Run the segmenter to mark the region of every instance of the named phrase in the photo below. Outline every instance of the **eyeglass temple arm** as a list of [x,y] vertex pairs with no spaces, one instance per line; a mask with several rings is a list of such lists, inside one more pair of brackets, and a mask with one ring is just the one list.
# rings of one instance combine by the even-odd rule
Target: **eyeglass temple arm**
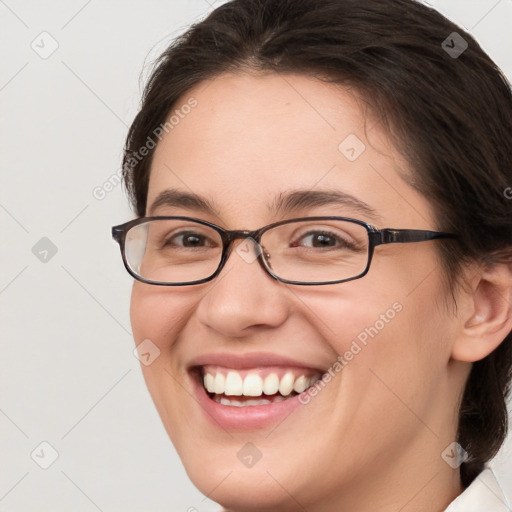
[[435,231],[423,230],[401,229],[391,229],[387,228],[370,233],[371,238],[373,239],[374,245],[377,245],[393,243],[399,243],[418,242],[444,238],[457,238],[456,234]]

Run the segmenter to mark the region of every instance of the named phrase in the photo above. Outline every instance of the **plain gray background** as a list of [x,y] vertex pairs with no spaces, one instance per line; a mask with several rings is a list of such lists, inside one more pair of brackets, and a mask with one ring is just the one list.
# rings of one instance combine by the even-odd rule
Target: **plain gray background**
[[[158,417],[145,386],[133,348],[128,311],[131,281],[121,262],[118,246],[110,238],[110,226],[133,218],[121,185],[107,191],[103,185],[119,172],[124,137],[137,108],[141,90],[139,79],[167,42],[222,2],[213,0],[147,1],[53,0],[49,2],[0,0],[0,73],[2,186],[0,190],[0,226],[2,237],[0,288],[1,339],[0,378],[0,511],[107,512],[212,510],[216,507],[191,485]],[[512,0],[437,0],[429,3],[470,31],[512,80]],[[512,496],[511,437],[493,464],[507,493]],[[52,463],[53,449],[59,456],[46,470],[40,467]]]

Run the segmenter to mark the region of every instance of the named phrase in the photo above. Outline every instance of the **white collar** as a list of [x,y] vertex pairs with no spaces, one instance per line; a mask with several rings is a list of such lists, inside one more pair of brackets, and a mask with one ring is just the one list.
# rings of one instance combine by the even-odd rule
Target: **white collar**
[[494,473],[491,468],[487,467],[476,477],[466,490],[455,499],[444,512],[511,512],[512,508],[503,491]]

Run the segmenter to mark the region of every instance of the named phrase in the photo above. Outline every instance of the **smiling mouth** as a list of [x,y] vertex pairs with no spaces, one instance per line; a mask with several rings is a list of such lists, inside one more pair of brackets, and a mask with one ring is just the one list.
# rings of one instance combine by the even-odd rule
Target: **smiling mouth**
[[206,365],[198,368],[199,377],[206,392],[210,399],[222,405],[234,407],[243,407],[267,405],[284,401],[294,397],[310,388],[321,378],[322,374],[315,370],[296,368],[285,369],[281,367],[272,368],[266,367],[240,370],[210,365]]

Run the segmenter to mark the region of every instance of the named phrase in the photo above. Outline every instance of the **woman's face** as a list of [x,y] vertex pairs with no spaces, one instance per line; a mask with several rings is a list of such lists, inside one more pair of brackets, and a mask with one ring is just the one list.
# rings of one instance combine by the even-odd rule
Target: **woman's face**
[[[329,503],[342,503],[351,511],[351,504],[373,503],[374,509],[384,510],[383,497],[396,490],[398,498],[388,504],[414,506],[414,499],[423,500],[429,488],[421,489],[436,472],[450,471],[440,452],[455,438],[457,399],[467,374],[450,358],[452,325],[435,242],[377,246],[369,273],[363,278],[339,284],[306,286],[286,284],[273,279],[245,252],[253,248],[240,238],[220,275],[210,282],[192,286],[166,287],[134,282],[130,315],[136,344],[148,339],[160,349],[160,356],[142,369],[154,403],[192,481],[211,499],[236,510],[322,510]],[[283,219],[313,216],[343,216],[362,220],[381,228],[436,229],[430,204],[399,176],[410,172],[374,118],[364,121],[363,104],[345,90],[301,75],[260,74],[225,74],[194,89],[173,108],[179,110],[192,96],[198,104],[180,116],[156,147],[150,176],[147,215],[183,215],[206,220],[226,228],[253,230]],[[211,373],[211,385],[232,393],[246,377],[269,390],[279,382],[287,399],[258,402],[262,397],[225,396],[222,404],[203,389],[203,373]],[[152,209],[155,199],[166,189],[200,197],[215,210],[208,211],[198,202],[169,202]],[[339,202],[307,201],[307,197],[322,191],[338,191],[353,198]],[[272,208],[296,190],[307,196],[291,210]],[[286,395],[291,385],[300,390],[326,371],[328,376],[308,391]],[[222,383],[229,373],[230,386]]]

